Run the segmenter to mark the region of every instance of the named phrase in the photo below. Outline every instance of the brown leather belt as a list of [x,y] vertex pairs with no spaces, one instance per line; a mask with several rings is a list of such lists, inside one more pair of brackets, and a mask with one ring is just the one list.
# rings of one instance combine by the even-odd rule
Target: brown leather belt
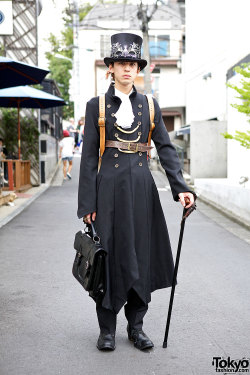
[[105,147],[109,147],[116,148],[129,151],[132,152],[145,152],[150,151],[153,147],[147,145],[147,143],[123,142],[108,140],[105,143]]

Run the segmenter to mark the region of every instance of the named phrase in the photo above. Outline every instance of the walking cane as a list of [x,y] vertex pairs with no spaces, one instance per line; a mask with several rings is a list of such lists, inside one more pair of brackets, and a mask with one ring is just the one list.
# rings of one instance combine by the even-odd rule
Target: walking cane
[[166,326],[165,335],[163,344],[163,348],[167,348],[167,343],[170,324],[172,309],[173,302],[177,275],[178,269],[181,250],[183,236],[186,218],[196,209],[196,205],[194,202],[193,205],[187,209],[185,208],[184,208],[181,222],[181,226],[179,238],[178,247],[176,256],[176,260],[174,270],[171,292],[167,321]]

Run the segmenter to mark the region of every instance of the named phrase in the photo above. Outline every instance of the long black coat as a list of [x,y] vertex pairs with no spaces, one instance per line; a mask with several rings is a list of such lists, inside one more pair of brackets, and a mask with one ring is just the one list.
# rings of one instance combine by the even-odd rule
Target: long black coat
[[[99,97],[94,97],[87,104],[79,182],[78,205],[78,217],[81,218],[86,214],[97,211],[96,226],[103,246],[108,251],[107,266],[107,290],[102,303],[103,307],[113,310],[117,313],[126,302],[128,289],[133,288],[145,303],[151,302],[151,294],[154,290],[171,286],[173,274],[173,262],[171,248],[167,228],[156,185],[149,170],[146,153],[125,153],[113,148],[106,148],[104,153],[100,170],[97,175],[99,148],[99,131],[98,127],[99,105]],[[145,96],[137,93],[136,89],[129,95],[135,117],[131,130],[139,125],[138,130],[132,134],[124,134],[114,126],[116,118],[114,116],[120,106],[121,100],[114,95],[114,87],[111,85],[105,96],[106,128],[106,140],[117,140],[117,135],[123,139],[135,140],[141,132],[140,142],[147,143],[150,122],[147,100]],[[171,143],[163,121],[158,103],[154,99],[155,109],[155,128],[152,134],[152,138],[156,146],[162,166],[166,172],[171,188],[174,200],[178,201],[178,193],[190,191],[183,179],[179,161],[175,148]]]

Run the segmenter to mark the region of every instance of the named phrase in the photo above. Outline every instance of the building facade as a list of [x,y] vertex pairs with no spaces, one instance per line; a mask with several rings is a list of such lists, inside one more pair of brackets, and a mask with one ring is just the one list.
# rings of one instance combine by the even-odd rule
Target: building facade
[[[160,5],[149,23],[149,43],[151,63],[151,75],[152,93],[158,100],[162,111],[164,122],[169,132],[179,129],[185,122],[185,102],[184,77],[181,71],[181,60],[184,47],[184,33],[183,28],[184,20],[180,5],[174,1],[167,5]],[[107,68],[103,62],[103,58],[110,55],[110,39],[111,35],[119,32],[131,32],[142,36],[140,25],[137,15],[138,9],[136,5],[130,4],[97,4],[89,13],[85,18],[80,27],[79,36],[80,60],[80,93],[83,112],[81,113],[84,114],[86,103],[90,98],[106,91],[109,84],[105,79],[105,75]],[[135,84],[140,92],[144,93],[143,72],[137,77]]]
[[[200,141],[204,146],[200,158],[196,160],[195,170],[203,170],[203,175],[199,172],[199,176],[192,176],[199,193],[208,201],[222,207],[224,211],[231,211],[235,217],[241,215],[243,221],[250,223],[250,204],[247,198],[246,189],[250,189],[249,182],[245,184],[240,184],[242,175],[250,179],[250,152],[234,140],[224,140],[221,124],[226,124],[225,130],[232,134],[237,130],[244,131],[249,130],[249,124],[245,115],[239,113],[231,104],[241,100],[236,98],[236,92],[227,86],[227,83],[240,84],[240,76],[233,71],[233,67],[239,65],[243,62],[250,62],[250,51],[248,33],[248,17],[250,9],[250,4],[248,0],[240,0],[236,2],[209,0],[186,0],[186,50],[185,63],[186,85],[186,118],[187,124],[191,124],[190,129],[192,140],[192,122],[205,124],[204,129],[208,129],[200,137]],[[204,160],[211,171],[211,162],[207,149],[207,145],[215,134],[218,143],[214,143],[214,151],[215,155],[212,174],[208,178],[205,174],[207,170]],[[218,175],[218,166],[221,167],[222,160],[227,162],[222,174]],[[191,157],[191,171],[193,161]],[[216,121],[218,126],[213,127]],[[226,141],[227,147],[223,147]],[[224,155],[220,155],[223,149]]]
[[[7,29],[2,29],[0,24],[0,45],[1,53],[7,57],[33,65],[39,65],[38,56],[38,36],[39,32],[38,23],[38,18],[43,9],[41,0],[9,0],[7,1],[0,1],[0,13],[2,11],[2,20],[9,23]],[[58,159],[58,141],[60,137],[60,133],[62,128],[62,122],[61,109],[55,108],[47,110],[37,111],[37,125],[41,135],[39,138],[39,164],[35,157],[30,156],[31,162],[31,184],[36,185],[46,182],[55,169]],[[60,92],[55,83],[49,80],[45,80],[42,84],[44,91],[60,96]],[[29,110],[23,110],[23,113],[29,115]],[[1,30],[6,30],[1,33]]]

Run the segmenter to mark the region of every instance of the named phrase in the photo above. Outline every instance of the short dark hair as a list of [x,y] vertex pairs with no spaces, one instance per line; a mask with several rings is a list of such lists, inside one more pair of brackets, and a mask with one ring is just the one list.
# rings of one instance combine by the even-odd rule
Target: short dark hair
[[0,138],[0,141],[4,142],[3,138]]

